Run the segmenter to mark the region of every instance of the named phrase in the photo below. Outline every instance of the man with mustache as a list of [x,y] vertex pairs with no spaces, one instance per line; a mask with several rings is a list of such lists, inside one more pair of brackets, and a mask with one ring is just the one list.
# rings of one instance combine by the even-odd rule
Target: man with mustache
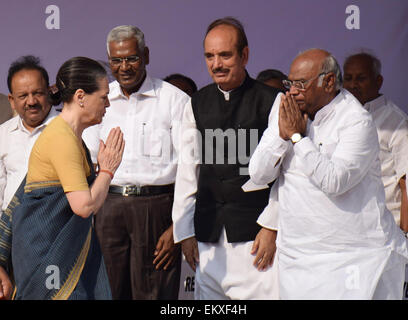
[[[0,205],[3,212],[6,209],[13,196],[27,172],[28,161],[32,146],[43,130],[46,126],[58,113],[52,106],[50,95],[48,72],[40,65],[39,58],[32,56],[23,56],[11,64],[8,73],[7,83],[10,92],[8,98],[12,108],[18,115],[0,125]],[[0,241],[0,262],[4,263],[8,263],[8,258],[7,253],[9,249],[5,243]],[[11,292],[4,286],[7,282],[4,278],[0,286],[0,297],[8,297]],[[0,275],[6,276],[5,270],[0,267]]]
[[268,126],[250,161],[249,172],[254,183],[269,183],[277,179],[271,190],[272,203],[279,203],[271,210],[265,210],[264,221],[279,215],[277,258],[278,262],[280,295],[282,299],[401,299],[404,279],[404,267],[408,254],[406,238],[385,206],[384,188],[381,179],[378,138],[375,125],[370,114],[366,111],[352,94],[342,88],[342,77],[340,68],[336,60],[329,52],[319,49],[310,49],[301,53],[293,60],[287,80],[283,82],[289,91],[284,95],[280,95],[274,105]]
[[[182,145],[198,150],[200,145],[199,136],[203,138],[201,159],[186,159],[182,153],[177,175],[173,214],[175,241],[180,242],[187,261],[196,274],[195,299],[276,299],[278,295],[276,270],[272,264],[275,232],[257,224],[257,218],[267,204],[269,191],[268,186],[244,193],[242,187],[249,179],[247,171],[247,163],[239,163],[243,144],[245,155],[250,152],[249,134],[255,131],[258,139],[267,126],[267,119],[278,90],[256,81],[249,76],[246,70],[249,54],[248,42],[242,24],[234,18],[228,17],[215,21],[208,26],[204,42],[204,54],[208,71],[214,82],[195,93],[192,97],[191,103],[186,106],[182,126],[183,138]],[[225,142],[219,148],[217,138],[208,141],[207,133],[217,131],[226,134],[220,138]],[[214,160],[214,156],[219,160],[224,160],[220,163]],[[231,149],[236,151],[230,155]]]
[[181,259],[180,246],[174,244],[171,214],[178,153],[178,133],[184,107],[190,99],[188,95],[166,82],[151,77],[147,74],[146,67],[149,63],[149,50],[145,43],[143,31],[133,26],[119,26],[112,29],[107,36],[107,50],[110,67],[116,81],[111,82],[109,95],[110,105],[101,124],[84,130],[84,139],[88,146],[95,164],[100,139],[105,140],[111,128],[119,126],[123,132],[126,145],[121,164],[118,168],[112,181],[106,201],[95,218],[95,226],[108,272],[113,299],[134,300],[178,299]]

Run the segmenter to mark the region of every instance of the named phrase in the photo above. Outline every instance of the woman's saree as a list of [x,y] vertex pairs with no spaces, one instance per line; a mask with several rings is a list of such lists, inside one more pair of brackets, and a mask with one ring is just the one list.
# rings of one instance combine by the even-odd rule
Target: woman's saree
[[[12,243],[11,252],[13,271],[16,286],[15,299],[71,299],[111,299],[111,293],[108,279],[100,247],[92,225],[92,215],[85,219],[73,213],[63,189],[58,181],[25,184],[25,178],[9,206],[12,223]],[[87,153],[88,161],[92,171],[88,181],[90,186],[94,180],[95,175],[88,151]]]

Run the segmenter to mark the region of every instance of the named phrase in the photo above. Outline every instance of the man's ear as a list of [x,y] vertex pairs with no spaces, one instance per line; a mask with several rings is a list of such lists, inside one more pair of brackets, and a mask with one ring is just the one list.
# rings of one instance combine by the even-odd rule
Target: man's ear
[[383,83],[383,79],[382,75],[378,75],[376,79],[377,92],[378,90],[379,92],[381,88]]
[[14,99],[14,98],[10,92],[8,95],[8,100],[13,111],[14,110],[15,112]]
[[144,55],[145,66],[146,65],[150,64],[149,63],[149,48],[146,46],[144,49],[143,55]]
[[335,74],[332,72],[330,72],[324,76],[323,81],[323,86],[325,91],[329,93],[333,92],[335,90],[336,78]]
[[247,65],[249,58],[249,47],[247,46],[244,48],[243,48],[241,57],[243,58],[243,62],[245,66]]

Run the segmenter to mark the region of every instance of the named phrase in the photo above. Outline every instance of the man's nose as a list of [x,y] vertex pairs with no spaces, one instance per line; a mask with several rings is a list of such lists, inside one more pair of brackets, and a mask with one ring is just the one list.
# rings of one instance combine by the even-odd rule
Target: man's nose
[[359,83],[357,79],[353,79],[351,82],[352,89],[353,88],[357,88],[359,85]]
[[293,85],[292,85],[289,90],[289,93],[292,95],[298,95],[300,91],[299,92],[298,88]]
[[130,65],[126,59],[124,59],[121,61],[120,68],[122,70],[128,70],[130,67]]
[[222,61],[220,57],[218,56],[214,56],[213,65],[214,63],[214,69],[221,68],[222,66]]
[[26,103],[31,106],[37,104],[38,100],[37,99],[33,94],[29,94],[27,98],[27,102]]

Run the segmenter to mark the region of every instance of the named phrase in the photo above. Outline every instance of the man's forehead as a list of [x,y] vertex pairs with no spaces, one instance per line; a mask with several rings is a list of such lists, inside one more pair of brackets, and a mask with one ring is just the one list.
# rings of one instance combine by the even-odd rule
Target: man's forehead
[[230,44],[235,45],[237,41],[237,32],[232,26],[226,25],[219,25],[213,29],[207,34],[205,38],[204,45],[209,44],[219,43]]
[[373,71],[372,69],[372,65],[368,59],[364,57],[360,56],[356,56],[347,60],[344,66],[344,71],[347,72],[357,71],[361,73],[368,73]]
[[318,67],[319,65],[314,61],[310,59],[300,57],[294,60],[290,68],[290,71],[288,77],[289,79],[294,80],[306,79],[318,72]]
[[126,53],[130,51],[136,52],[140,52],[139,51],[137,39],[131,38],[130,39],[126,39],[117,41],[111,41],[109,44],[109,49],[111,54],[115,52],[115,55],[121,55],[122,53]]
[[36,89],[41,88],[43,89],[47,87],[46,85],[46,81],[40,71],[35,69],[23,69],[14,74],[14,75],[11,80],[11,87],[15,90],[26,90],[28,85],[31,89],[35,87]]

